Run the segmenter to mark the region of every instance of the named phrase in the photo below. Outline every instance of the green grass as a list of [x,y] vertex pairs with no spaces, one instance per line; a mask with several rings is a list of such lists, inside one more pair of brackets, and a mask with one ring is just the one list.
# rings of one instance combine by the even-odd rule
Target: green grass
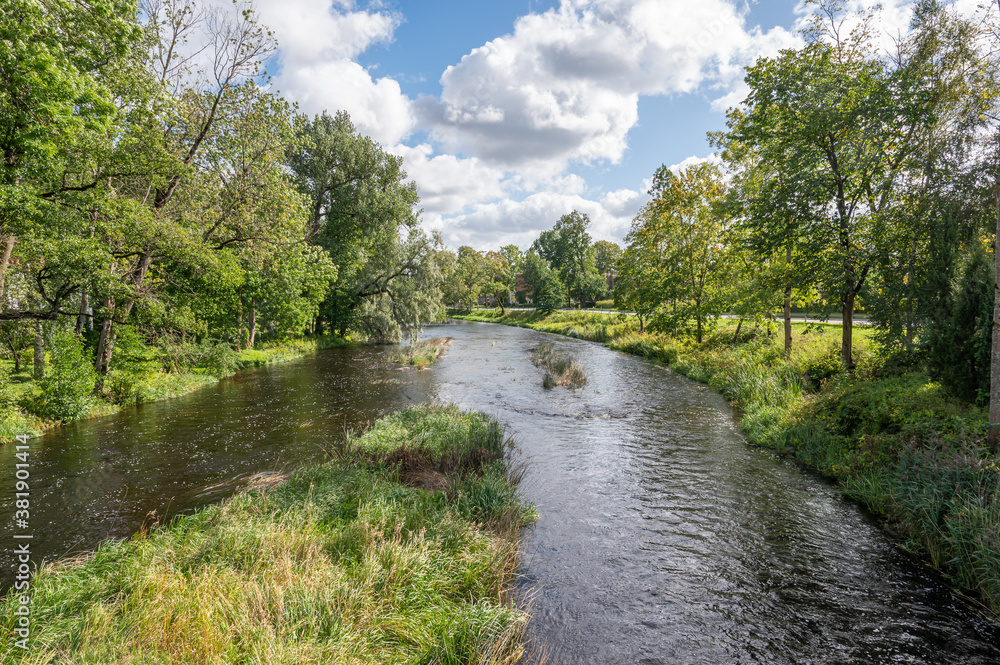
[[986,447],[987,418],[984,409],[956,399],[921,371],[898,371],[884,365],[868,329],[854,328],[856,372],[847,375],[840,366],[840,324],[794,323],[792,356],[784,358],[780,328],[772,335],[744,324],[739,340],[734,341],[737,321],[724,320],[700,346],[690,339],[638,332],[636,317],[566,312],[546,317],[535,312],[512,312],[504,316],[478,311],[474,316],[456,316],[470,320],[497,322],[604,342],[608,347],[648,358],[717,389],[739,410],[741,426],[750,442],[786,453],[839,482],[844,492],[876,513],[904,547],[929,559],[955,586],[981,601],[987,613],[1000,614],[1000,456]]
[[[488,417],[447,407],[411,409],[380,419],[369,432],[346,441],[334,462],[302,469],[273,489],[248,492],[125,542],[110,541],[80,561],[44,566],[35,577],[32,601],[32,649],[25,654],[8,639],[0,646],[0,662],[25,664],[144,663],[276,664],[281,663],[515,663],[522,654],[526,614],[511,597],[511,586],[519,563],[519,529],[534,520],[536,513],[517,498],[516,479],[505,468],[503,455],[507,442],[500,424]],[[0,625],[8,638],[16,622],[13,599],[9,596],[0,607]]]

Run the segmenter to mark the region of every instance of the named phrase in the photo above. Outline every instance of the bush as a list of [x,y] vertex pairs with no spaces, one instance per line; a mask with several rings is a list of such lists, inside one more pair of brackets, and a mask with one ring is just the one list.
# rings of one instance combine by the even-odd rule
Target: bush
[[64,329],[53,335],[51,347],[51,361],[47,377],[40,382],[41,393],[27,403],[28,409],[43,419],[68,421],[85,416],[94,402],[92,392],[97,379],[97,374],[85,352],[82,342],[71,331]]
[[230,375],[236,372],[241,366],[239,354],[228,343],[220,342],[208,348],[208,349],[198,366],[204,368],[209,373],[219,378]]
[[841,350],[835,345],[831,345],[828,351],[821,355],[810,358],[804,362],[802,368],[807,375],[810,382],[815,389],[819,389],[823,381],[840,373],[843,371],[842,357]]

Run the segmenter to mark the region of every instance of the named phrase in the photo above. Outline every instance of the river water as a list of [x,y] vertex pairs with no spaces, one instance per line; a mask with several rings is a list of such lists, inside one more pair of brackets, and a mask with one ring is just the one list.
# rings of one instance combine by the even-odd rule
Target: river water
[[[368,347],[332,350],[301,360],[249,372],[174,401],[152,404],[112,417],[83,422],[31,442],[33,552],[49,559],[93,546],[105,537],[124,537],[159,517],[222,498],[254,473],[286,469],[322,458],[343,431],[404,405],[436,399],[495,414],[519,440],[518,463],[525,465],[524,496],[539,505],[540,521],[526,532],[522,587],[532,606],[531,636],[554,663],[802,664],[807,663],[1000,663],[1000,631],[956,600],[930,571],[898,551],[868,515],[825,482],[770,452],[746,444],[725,401],[711,390],[650,363],[587,342],[487,324],[434,325],[425,334],[455,338],[449,353],[428,371],[397,371],[386,360],[387,350]],[[542,370],[531,365],[531,348],[547,340],[582,364],[590,383],[582,390],[542,389]],[[13,449],[0,450],[1,477],[13,488]],[[12,562],[5,554],[0,563],[8,581]],[[4,505],[0,519],[9,524],[12,507]]]

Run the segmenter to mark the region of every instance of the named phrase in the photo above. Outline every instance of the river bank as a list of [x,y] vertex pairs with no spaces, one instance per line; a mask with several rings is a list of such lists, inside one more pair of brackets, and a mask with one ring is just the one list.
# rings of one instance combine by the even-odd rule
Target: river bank
[[255,348],[220,354],[204,367],[187,367],[170,372],[149,368],[159,364],[158,359],[143,358],[140,363],[133,363],[130,371],[111,373],[106,381],[107,389],[103,396],[93,398],[82,416],[71,420],[47,420],[31,412],[28,400],[38,393],[38,385],[26,371],[9,377],[17,379],[17,384],[6,384],[5,408],[0,408],[0,445],[10,444],[19,435],[37,436],[44,432],[72,421],[109,415],[136,405],[176,398],[235,374],[242,370],[295,359],[323,349],[344,347],[350,345],[351,341],[335,335],[325,335],[263,344]]
[[785,360],[779,341],[744,330],[735,343],[736,322],[722,322],[719,329],[702,344],[640,332],[634,317],[559,311],[548,316],[535,312],[457,314],[455,318],[513,325],[589,340],[669,365],[675,371],[717,388],[740,412],[740,423],[749,441],[787,453],[838,482],[845,493],[879,516],[903,547],[924,556],[958,588],[980,600],[986,612],[1000,612],[1000,464],[996,454],[985,449],[987,419],[983,409],[957,401],[921,372],[895,371],[883,363],[864,333],[856,333],[858,370],[851,376],[839,372],[836,326],[796,324],[792,357]]
[[[513,663],[520,657],[527,616],[509,595],[519,561],[519,530],[535,519],[534,508],[522,504],[516,493],[517,476],[506,469],[503,456],[509,443],[498,421],[481,414],[461,412],[452,407],[406,409],[376,421],[371,430],[340,443],[333,462],[299,469],[275,487],[254,489],[125,541],[107,541],[91,555],[42,567],[31,582],[31,649],[22,652],[10,638],[0,648],[2,663],[173,662],[484,662]],[[17,625],[15,596],[9,596],[0,613],[0,624],[9,637]]]

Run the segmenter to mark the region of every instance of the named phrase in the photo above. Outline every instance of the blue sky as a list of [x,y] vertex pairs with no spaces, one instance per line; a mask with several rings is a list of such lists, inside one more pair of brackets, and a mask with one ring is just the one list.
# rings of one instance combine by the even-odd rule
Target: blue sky
[[[261,18],[275,31],[280,50],[271,65],[275,86],[307,112],[347,110],[360,130],[400,157],[420,192],[424,227],[440,231],[449,247],[495,248],[510,243],[526,248],[542,230],[550,228],[560,216],[576,208],[592,218],[591,236],[621,243],[635,214],[646,201],[647,181],[659,165],[680,166],[711,155],[705,132],[725,128],[725,109],[743,99],[742,67],[800,42],[798,30],[806,11],[799,0],[747,2],[743,0],[504,0],[476,4],[454,0],[260,0]],[[885,25],[906,26],[907,0],[888,0]],[[868,0],[847,0],[859,6]]]

